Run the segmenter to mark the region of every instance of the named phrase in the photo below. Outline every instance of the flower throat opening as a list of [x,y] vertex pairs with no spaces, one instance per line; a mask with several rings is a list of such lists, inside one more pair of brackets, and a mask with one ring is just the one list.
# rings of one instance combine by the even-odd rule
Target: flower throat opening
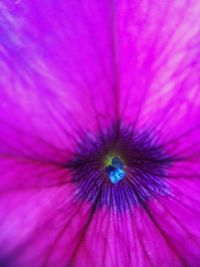
[[92,136],[87,134],[77,146],[77,151],[74,158],[67,162],[66,166],[72,173],[72,182],[76,188],[76,193],[74,197],[79,200],[86,201],[96,208],[105,206],[110,209],[114,209],[120,212],[138,205],[144,206],[146,202],[159,196],[168,196],[170,189],[168,183],[168,169],[173,163],[174,159],[166,152],[164,146],[160,144],[154,134],[149,131],[145,131],[138,133],[132,127],[118,126],[113,125],[102,133],[97,134]]

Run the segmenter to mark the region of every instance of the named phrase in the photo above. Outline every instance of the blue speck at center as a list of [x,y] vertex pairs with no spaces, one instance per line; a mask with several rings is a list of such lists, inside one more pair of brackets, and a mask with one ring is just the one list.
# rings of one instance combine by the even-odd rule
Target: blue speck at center
[[108,165],[110,166],[106,167],[106,171],[109,177],[110,181],[114,184],[115,184],[122,180],[125,176],[125,172],[123,168],[123,164],[120,160],[120,159],[116,157],[112,159],[112,165]]

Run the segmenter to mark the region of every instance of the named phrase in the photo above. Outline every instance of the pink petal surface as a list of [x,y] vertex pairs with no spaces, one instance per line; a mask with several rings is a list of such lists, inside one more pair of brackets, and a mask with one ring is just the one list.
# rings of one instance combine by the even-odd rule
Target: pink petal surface
[[[7,93],[13,100],[5,103],[4,109],[9,113],[14,101],[17,106],[20,105],[18,115],[20,118],[23,111],[23,116],[27,115],[35,125],[34,134],[36,130],[40,131],[40,136],[55,143],[55,136],[64,139],[67,133],[69,137],[66,145],[71,147],[75,138],[79,138],[80,130],[85,129],[95,130],[100,127],[104,127],[117,117],[117,108],[114,72],[113,61],[112,19],[111,4],[105,2],[77,3],[73,1],[61,2],[57,4],[45,1],[44,0],[41,7],[41,1],[24,1],[18,5],[20,10],[17,14],[14,8],[14,17],[10,27],[16,36],[19,32],[17,44],[14,39],[9,40],[15,48],[12,52],[14,60],[13,65],[14,72],[5,74],[11,79],[5,80]],[[15,29],[17,21],[20,29]],[[13,84],[16,92],[13,96]],[[4,12],[10,12],[9,8]]]
[[[0,45],[0,65],[2,72],[0,79],[0,144],[0,167],[1,171],[0,192],[0,262],[2,266],[22,267],[55,266],[104,267],[133,266],[144,267],[149,266],[170,267],[189,266],[196,267],[200,265],[199,193],[199,115],[200,111],[199,92],[199,44],[200,6],[198,1],[122,1],[41,1],[3,1],[0,5],[1,30]],[[85,202],[74,201],[75,187],[69,182],[71,175],[64,167],[65,162],[72,156],[77,142],[85,131],[94,133],[100,129],[104,129],[119,118],[125,123],[131,123],[139,130],[143,128],[153,130],[156,134],[159,141],[172,154],[182,159],[169,169],[170,193],[168,197],[148,202],[148,210],[134,207],[132,214],[119,214],[103,209],[93,213]]]

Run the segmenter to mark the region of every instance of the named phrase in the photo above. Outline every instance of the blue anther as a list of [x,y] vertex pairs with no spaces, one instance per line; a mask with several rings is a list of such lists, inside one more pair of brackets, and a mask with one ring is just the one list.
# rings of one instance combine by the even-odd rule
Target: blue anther
[[117,183],[125,177],[125,172],[123,168],[123,165],[120,160],[116,157],[112,159],[112,165],[109,165],[106,169],[108,175],[111,182],[115,184],[116,183]]
[[112,159],[112,165],[115,169],[116,168],[122,169],[123,167],[123,165],[119,158],[116,157]]
[[110,181],[113,183],[117,183],[124,178],[125,174],[125,171],[121,169],[115,169],[115,170],[110,172],[109,175]]

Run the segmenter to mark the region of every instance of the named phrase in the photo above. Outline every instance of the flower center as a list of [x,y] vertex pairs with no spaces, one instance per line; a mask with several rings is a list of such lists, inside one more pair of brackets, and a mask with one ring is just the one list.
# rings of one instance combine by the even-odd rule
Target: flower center
[[77,146],[77,151],[74,158],[67,162],[66,167],[72,171],[72,176],[71,181],[75,186],[75,193],[74,197],[80,200],[85,200],[95,206],[95,209],[103,206],[120,211],[127,209],[132,209],[132,206],[144,206],[147,201],[158,196],[167,196],[169,191],[169,187],[167,179],[168,169],[174,160],[157,141],[152,133],[147,131],[138,133],[132,128],[123,126],[117,127],[113,126],[105,130],[104,133],[100,133],[93,136],[87,134]]
[[[125,174],[124,165],[118,157],[114,157],[113,159],[112,157],[111,164],[109,164],[106,168],[106,172],[111,182],[115,184],[116,183],[117,183],[125,177]],[[110,161],[109,159],[108,163]]]

